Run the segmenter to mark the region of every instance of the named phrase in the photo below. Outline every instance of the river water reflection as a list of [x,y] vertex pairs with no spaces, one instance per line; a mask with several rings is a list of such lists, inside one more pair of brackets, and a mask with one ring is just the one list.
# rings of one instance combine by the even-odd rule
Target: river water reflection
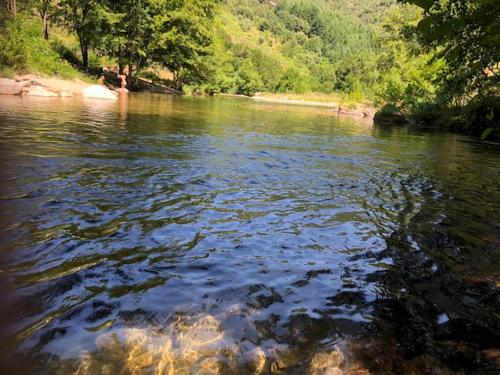
[[459,135],[421,132],[405,128],[379,128],[366,121],[338,117],[324,109],[279,106],[232,98],[179,98],[140,94],[116,102],[2,97],[0,103],[0,127],[2,288],[8,295],[4,304],[8,348],[19,373],[102,374],[269,374],[466,373],[491,374],[500,372],[500,172],[500,146]]

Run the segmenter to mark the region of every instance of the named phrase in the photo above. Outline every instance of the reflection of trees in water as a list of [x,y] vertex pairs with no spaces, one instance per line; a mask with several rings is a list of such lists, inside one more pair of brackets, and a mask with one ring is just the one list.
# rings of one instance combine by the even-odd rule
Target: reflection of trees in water
[[[372,306],[373,310],[375,333],[368,342],[362,341],[351,348],[368,368],[376,372],[407,373],[444,373],[459,372],[494,373],[500,369],[499,357],[500,325],[498,314],[500,310],[500,294],[495,285],[495,277],[489,277],[487,268],[482,279],[477,278],[481,261],[475,258],[479,251],[462,244],[458,246],[456,238],[450,234],[450,229],[457,233],[466,228],[468,221],[463,218],[454,218],[453,203],[433,194],[432,189],[424,186],[421,192],[425,198],[419,211],[405,224],[405,217],[401,217],[402,226],[387,239],[387,249],[378,257],[391,257],[395,263],[389,269],[373,273],[367,279],[379,287],[379,296]],[[407,198],[407,208],[401,212],[413,212],[410,194]],[[493,261],[494,256],[491,248],[484,251],[483,256],[490,254]],[[459,222],[464,228],[457,228]]]

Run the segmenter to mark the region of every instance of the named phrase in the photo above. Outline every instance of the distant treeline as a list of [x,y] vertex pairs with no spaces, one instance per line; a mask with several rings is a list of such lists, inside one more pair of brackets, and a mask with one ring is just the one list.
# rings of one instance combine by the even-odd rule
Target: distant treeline
[[[6,5],[1,18],[0,61],[3,70],[46,70],[39,52],[43,50],[47,61],[62,59],[83,70],[115,63],[121,71],[127,65],[131,78],[141,74],[155,79],[153,70],[167,69],[170,73],[170,84],[177,89],[187,89],[207,93],[233,93],[251,95],[258,91],[303,93],[307,92],[342,93],[354,101],[369,100],[408,110],[429,112],[434,107],[461,107],[498,96],[500,51],[500,0],[490,0],[207,0],[4,0]],[[60,67],[52,70],[66,71]]]

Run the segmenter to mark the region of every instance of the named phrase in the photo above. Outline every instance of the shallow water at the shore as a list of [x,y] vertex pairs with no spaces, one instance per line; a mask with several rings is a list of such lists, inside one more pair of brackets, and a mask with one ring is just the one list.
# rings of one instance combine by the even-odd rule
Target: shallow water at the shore
[[270,373],[313,374],[460,373],[497,374],[500,370],[500,147],[457,134],[424,133],[406,128],[379,128],[366,121],[338,117],[326,108],[287,107],[231,98],[179,98],[140,94],[114,102],[74,99],[0,97],[0,230],[2,249],[0,264],[7,349],[18,373],[97,374],[265,374]]

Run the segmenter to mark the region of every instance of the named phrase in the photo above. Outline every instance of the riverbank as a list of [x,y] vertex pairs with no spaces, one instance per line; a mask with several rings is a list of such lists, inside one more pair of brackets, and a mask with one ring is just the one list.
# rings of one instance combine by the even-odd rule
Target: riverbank
[[89,82],[85,82],[79,78],[71,79],[67,79],[59,77],[51,77],[35,74],[14,75],[12,79],[0,77],[0,95],[21,95],[32,96],[55,97],[61,97],[84,96],[85,90],[91,89],[93,85]]
[[456,107],[446,107],[439,105],[429,105],[424,108],[417,109],[412,112],[405,111],[393,106],[387,105],[379,110],[374,117],[374,123],[383,126],[411,126],[420,129],[444,131],[466,134],[474,136],[478,136],[482,139],[496,140],[500,139],[500,98],[497,96],[490,96],[471,100],[467,105]]
[[[94,86],[93,79],[88,79],[84,80],[77,78],[70,79],[54,76],[47,76],[36,74],[19,74],[8,78],[0,76],[0,95],[12,95],[45,96],[49,97],[54,96],[60,96],[64,97],[71,96],[84,96],[85,91]],[[138,77],[134,83],[134,91],[156,93],[175,95],[184,95],[180,91],[155,83],[149,80]],[[103,73],[105,80],[101,86],[117,93],[128,92],[127,88],[124,90],[119,87],[119,81],[114,75]]]
[[82,96],[84,90],[92,86],[89,79],[87,82],[80,79],[65,79],[57,77],[50,77],[33,74],[27,74],[23,75],[18,75],[14,77],[14,81],[24,84],[28,83],[32,86],[40,86],[50,92],[57,93],[67,93],[73,96]]
[[306,94],[290,94],[268,93],[258,93],[254,96],[222,94],[217,94],[217,96],[227,96],[248,98],[257,102],[273,104],[278,104],[296,106],[318,107],[330,109],[334,112],[340,115],[358,117],[369,118],[373,119],[378,110],[372,103],[366,101],[358,103],[348,102],[339,95],[335,94],[308,93]]
[[[35,74],[20,74],[12,77],[12,79],[0,77],[0,94],[46,96],[83,96],[83,92],[92,86],[89,79],[86,82],[79,78],[71,79],[67,79],[59,77],[52,77]],[[303,106],[327,108],[340,115],[368,118],[373,118],[377,112],[376,108],[368,102],[362,103],[347,103],[340,95],[315,93],[303,94],[288,94],[260,93],[254,96],[219,94],[217,96],[234,96],[248,98],[255,101],[273,104],[279,104],[297,106]],[[161,86],[155,85],[149,80],[140,79],[141,91],[148,92],[178,95],[182,95],[181,92]],[[108,86],[111,90],[116,89],[115,82]],[[107,76],[106,81],[108,84],[113,80]],[[6,85],[10,87],[5,88]]]

